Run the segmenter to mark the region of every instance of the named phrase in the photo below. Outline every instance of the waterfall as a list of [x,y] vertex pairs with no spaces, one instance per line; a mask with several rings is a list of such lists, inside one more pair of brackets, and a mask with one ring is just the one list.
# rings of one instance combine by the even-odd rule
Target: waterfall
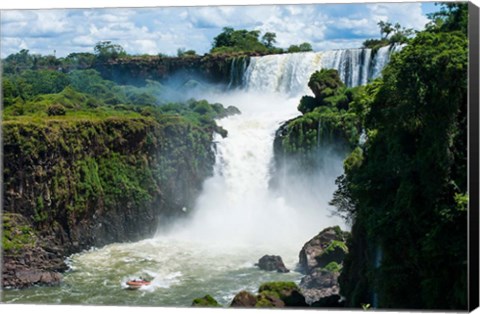
[[315,70],[321,68],[321,54],[312,52],[300,53],[272,55],[260,57],[252,57],[244,75],[244,88],[248,91],[253,91],[277,93],[281,93],[290,96],[294,96],[308,93],[308,88],[307,84],[310,76]]
[[287,54],[270,55],[259,57],[252,57],[243,77],[243,88],[249,91],[272,92],[281,93],[292,96],[304,95],[310,93],[307,85],[311,74],[320,69],[336,69],[339,73],[341,80],[349,87],[353,87],[366,84],[370,80],[377,78],[381,75],[381,71],[389,61],[391,54],[402,49],[404,45],[394,45],[380,48],[375,54],[371,49],[366,48],[337,50],[318,52],[311,52]]
[[368,76],[371,62],[371,49],[350,49],[344,50],[329,51],[322,53],[322,68],[328,68],[337,69],[341,79],[347,86],[352,87],[366,84],[368,80],[375,77]]
[[[223,118],[216,122],[229,132],[227,138],[215,137],[216,162],[213,176],[206,180],[194,207],[188,209],[188,217],[170,224],[160,227],[155,237],[138,242],[113,244],[71,256],[68,262],[74,271],[65,273],[64,285],[42,289],[28,289],[30,295],[13,290],[7,291],[9,300],[28,301],[34,300],[73,304],[111,304],[179,306],[190,306],[193,299],[209,293],[224,306],[230,304],[234,295],[242,290],[256,292],[261,283],[273,281],[301,281],[302,274],[294,271],[286,274],[259,271],[255,264],[262,255],[269,254],[280,255],[288,268],[294,269],[298,262],[298,253],[304,243],[326,227],[338,225],[344,230],[348,229],[341,218],[331,216],[328,204],[336,188],[335,180],[343,171],[343,156],[320,140],[322,125],[320,121],[316,127],[318,146],[314,156],[319,167],[295,176],[287,169],[297,166],[289,159],[283,164],[281,193],[276,193],[269,187],[275,133],[282,123],[298,115],[297,107],[300,97],[309,92],[307,84],[310,76],[316,70],[327,67],[334,67],[349,86],[363,84],[380,72],[392,53],[399,47],[381,49],[375,53],[367,49],[356,49],[275,55],[233,59],[230,64],[230,91],[221,94],[215,89],[200,89],[198,96],[214,103],[237,106],[243,114]],[[146,275],[152,279],[152,284],[138,293],[125,293],[120,290],[124,281]],[[381,259],[381,250],[376,255],[377,266]]]
[[230,72],[229,83],[227,87],[228,90],[243,85],[243,77],[245,72],[248,65],[249,59],[248,57],[234,57],[236,58],[232,58],[230,65]]
[[[318,175],[318,184],[314,187],[320,190],[315,192],[313,187],[305,187],[303,183],[297,182],[298,192],[293,194],[302,195],[301,199],[285,197],[270,190],[271,164],[273,157],[273,139],[280,124],[298,114],[296,109],[298,98],[289,98],[282,94],[261,94],[239,90],[211,100],[227,105],[234,104],[239,108],[242,114],[221,119],[217,123],[229,131],[226,138],[216,137],[216,160],[214,176],[206,181],[191,218],[185,225],[176,229],[173,233],[177,238],[194,239],[203,243],[240,244],[251,247],[265,246],[272,252],[290,251],[296,256],[303,243],[320,230],[332,225],[345,225],[338,217],[329,217],[328,202],[335,189],[335,178],[342,173],[342,159],[326,151],[324,157],[329,166],[328,171]],[[292,178],[286,178],[287,183]]]

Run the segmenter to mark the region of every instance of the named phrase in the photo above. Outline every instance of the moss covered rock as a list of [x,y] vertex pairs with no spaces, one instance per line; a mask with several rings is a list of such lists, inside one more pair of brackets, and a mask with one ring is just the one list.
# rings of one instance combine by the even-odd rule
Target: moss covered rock
[[262,291],[257,297],[255,307],[260,308],[281,308],[285,307],[285,302],[283,302],[277,294],[270,291]]
[[270,296],[276,297],[285,303],[285,306],[300,307],[307,306],[307,303],[305,302],[305,298],[302,294],[299,287],[293,282],[270,282],[260,285],[258,292],[261,294],[266,294]]
[[208,294],[201,298],[197,298],[193,300],[192,305],[194,307],[220,307],[221,305],[211,296]]
[[[323,229],[320,233],[305,244],[299,254],[299,263],[303,271],[308,274],[316,268],[323,268],[332,263],[342,264],[345,255],[348,251],[346,244],[348,233],[343,231],[337,226]],[[331,264],[330,267],[335,267]]]

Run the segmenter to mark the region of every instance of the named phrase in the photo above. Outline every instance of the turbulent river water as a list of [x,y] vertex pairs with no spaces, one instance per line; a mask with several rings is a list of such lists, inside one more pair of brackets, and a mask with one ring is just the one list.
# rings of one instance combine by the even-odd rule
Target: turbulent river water
[[[64,274],[64,282],[58,287],[34,287],[29,289],[4,291],[3,301],[9,303],[177,306],[190,306],[193,299],[209,294],[224,305],[229,304],[235,294],[242,290],[256,291],[261,283],[269,281],[300,281],[302,275],[295,271],[298,260],[298,254],[304,243],[326,227],[336,225],[346,228],[340,219],[331,216],[328,203],[335,189],[335,178],[342,173],[342,158],[331,154],[326,150],[318,156],[328,161],[327,167],[316,174],[316,187],[295,178],[284,178],[284,185],[290,193],[272,193],[269,188],[273,153],[273,137],[281,123],[298,115],[297,107],[300,97],[305,93],[309,75],[315,70],[322,67],[322,55],[311,53],[271,57],[254,58],[246,70],[243,90],[199,96],[210,101],[238,107],[243,114],[224,118],[217,122],[228,131],[228,138],[216,137],[216,160],[214,176],[206,180],[195,208],[185,209],[191,212],[190,219],[159,229],[155,237],[134,243],[114,244],[73,255],[67,259],[71,269]],[[333,52],[323,55],[323,66],[342,68],[341,76],[350,71],[356,81],[348,85],[358,85],[365,81],[368,73],[375,73],[379,61],[373,62],[370,51],[354,50]],[[254,264],[265,254],[280,255],[291,272],[286,274],[259,270]],[[134,291],[125,289],[127,280],[141,276],[152,279],[152,285]],[[387,56],[387,52],[381,52],[376,58]]]

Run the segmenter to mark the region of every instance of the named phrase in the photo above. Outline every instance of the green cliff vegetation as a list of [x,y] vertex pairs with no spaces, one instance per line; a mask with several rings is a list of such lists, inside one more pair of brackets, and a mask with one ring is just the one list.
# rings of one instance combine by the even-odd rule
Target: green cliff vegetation
[[[149,235],[155,230],[161,216],[174,216],[183,213],[182,209],[191,207],[204,179],[211,175],[214,161],[212,141],[215,132],[227,137],[227,132],[216,124],[214,119],[239,113],[238,109],[193,99],[182,102],[170,102],[162,97],[167,92],[159,82],[149,81],[143,86],[120,85],[104,78],[94,69],[78,69],[66,72],[55,69],[37,69],[14,67],[14,60],[21,59],[27,64],[36,58],[23,50],[5,63],[13,70],[2,73],[4,104],[2,129],[4,150],[4,213],[19,215],[22,219],[4,220],[3,248],[10,252],[18,249],[26,240],[31,232],[18,233],[26,224],[33,230],[59,239],[52,241],[61,243],[66,251],[73,251],[110,242],[136,239]],[[110,48],[103,46],[99,54],[112,53]],[[19,234],[16,241],[10,234]]]
[[[399,52],[393,55],[381,78],[363,87],[346,88],[334,70],[324,69],[313,74],[308,84],[315,96],[303,96],[298,108],[302,115],[285,123],[277,132],[275,142],[275,160],[278,167],[282,166],[282,158],[289,156],[299,161],[295,171],[309,171],[320,165],[313,162],[319,150],[341,143],[345,153],[344,174],[337,179],[337,189],[331,202],[337,209],[337,213],[352,224],[352,234],[339,281],[347,307],[360,307],[366,303],[378,308],[438,309],[467,309],[467,214],[468,210],[467,173],[467,72],[468,60],[467,19],[467,4],[444,4],[439,12],[431,15],[432,21]],[[387,24],[382,24],[383,37],[389,41],[397,31],[406,38],[410,33],[398,26]],[[365,138],[359,141],[362,130]]]
[[398,23],[393,24],[389,22],[381,21],[377,23],[378,27],[379,25],[381,38],[379,39],[369,39],[363,42],[363,48],[371,48],[374,52],[380,48],[386,46],[396,44],[404,44],[408,43],[414,33],[413,29],[408,29],[402,26]]
[[[345,175],[337,180],[339,187],[332,202],[341,214],[353,222],[352,237],[340,281],[342,294],[347,297],[347,306],[360,307],[363,303],[382,308],[439,309],[467,309],[467,87],[468,43],[466,31],[467,4],[444,4],[441,12],[433,15],[437,19],[426,30],[418,33],[402,51],[392,57],[370,99],[370,108],[363,121],[368,138],[365,144],[354,150],[345,163]],[[372,303],[372,294],[377,294],[378,304]]]
[[366,92],[363,87],[347,88],[340,79],[337,70],[323,69],[312,74],[309,81],[309,86],[316,97],[302,96],[298,108],[303,115],[289,121],[282,126],[277,135],[276,142],[277,152],[281,154],[294,155],[298,157],[309,155],[311,151],[318,149],[320,145],[329,144],[343,150],[348,147],[356,147],[360,136],[362,122],[366,108],[363,99]]
[[2,216],[3,223],[2,238],[2,249],[13,254],[21,251],[26,248],[33,247],[36,242],[36,236],[33,230],[27,221],[25,221],[21,215],[14,214],[10,213],[4,213]]

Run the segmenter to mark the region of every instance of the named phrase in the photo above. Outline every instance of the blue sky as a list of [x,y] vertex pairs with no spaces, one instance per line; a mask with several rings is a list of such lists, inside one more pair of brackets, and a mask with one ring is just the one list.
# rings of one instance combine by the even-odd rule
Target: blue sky
[[[201,55],[210,49],[213,38],[222,31],[223,27],[228,26],[238,29],[259,30],[263,32],[275,32],[277,36],[276,46],[285,48],[292,44],[310,42],[316,51],[344,48],[359,47],[366,38],[379,38],[378,21],[398,22],[408,28],[421,29],[428,22],[426,14],[439,9],[431,2],[374,3],[345,3],[333,4],[321,3],[290,5],[258,5],[122,8],[60,9],[22,10],[1,10],[1,58],[24,49],[29,49],[32,53],[51,54],[62,57],[72,52],[92,52],[96,42],[107,40],[120,44],[129,54],[155,54],[162,53],[174,56],[179,48],[192,49]],[[75,7],[74,1],[70,6]]]

